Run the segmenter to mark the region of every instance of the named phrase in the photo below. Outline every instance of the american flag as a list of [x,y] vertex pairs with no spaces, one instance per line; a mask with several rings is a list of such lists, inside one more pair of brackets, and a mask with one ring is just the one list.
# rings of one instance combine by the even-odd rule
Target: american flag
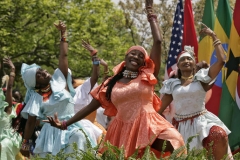
[[171,71],[176,69],[178,67],[176,66],[177,60],[176,62],[178,54],[182,51],[183,30],[183,13],[184,13],[182,0],[179,0],[177,4],[176,10],[173,23],[171,41],[168,56],[166,63],[165,75],[165,79],[168,79]]

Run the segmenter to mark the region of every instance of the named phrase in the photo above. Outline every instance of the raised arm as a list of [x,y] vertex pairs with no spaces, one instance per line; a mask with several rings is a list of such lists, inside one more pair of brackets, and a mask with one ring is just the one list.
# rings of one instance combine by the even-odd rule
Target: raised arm
[[54,24],[56,28],[60,31],[61,40],[60,41],[60,50],[59,61],[59,65],[58,67],[61,71],[67,80],[68,70],[68,46],[66,25],[63,22],[59,21],[59,24]]
[[[221,70],[223,66],[225,63],[225,57],[224,50],[221,44],[221,41],[218,39],[216,34],[209,28],[204,24],[202,24],[204,27],[201,31],[200,33],[203,34],[205,34],[212,37],[213,41],[213,45],[216,51],[216,53],[217,61],[212,65],[210,67],[208,74],[208,76],[212,78],[213,80],[216,77]],[[202,86],[206,89],[204,90],[209,90],[211,87],[207,85],[204,85],[206,86]]]
[[160,30],[159,25],[157,20],[157,16],[153,11],[153,0],[146,0],[146,8],[148,20],[150,24],[153,40],[153,44],[152,49],[150,55],[150,57],[153,61],[155,65],[155,69],[154,73],[155,77],[157,77],[160,69],[161,61],[161,47],[162,37],[160,33]]
[[97,82],[99,77],[99,67],[100,61],[97,57],[97,50],[92,47],[89,42],[87,42],[83,40],[82,41],[82,46],[89,51],[91,56],[92,56],[92,64],[93,62],[92,72],[90,80],[91,86],[91,91],[92,89]]
[[11,71],[10,72],[9,81],[7,86],[6,97],[6,102],[8,102],[8,106],[5,108],[5,112],[8,114],[11,114],[12,110],[12,101],[13,103],[12,95],[12,91],[15,75],[15,67],[12,62],[10,58],[11,57],[8,57],[3,59],[3,63],[8,65],[9,66]]
[[104,74],[102,78],[103,78],[103,82],[104,81],[109,77],[109,71],[107,62],[106,62],[102,59],[100,59],[100,63],[104,68]]

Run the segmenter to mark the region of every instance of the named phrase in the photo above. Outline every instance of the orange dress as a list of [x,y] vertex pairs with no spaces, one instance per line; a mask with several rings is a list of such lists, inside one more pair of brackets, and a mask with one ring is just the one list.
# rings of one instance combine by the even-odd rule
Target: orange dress
[[[109,141],[113,145],[119,147],[119,148],[123,146],[125,150],[125,156],[128,157],[132,155],[138,147],[141,150],[147,146],[152,144],[156,138],[170,141],[175,150],[176,149],[184,145],[183,139],[179,132],[167,121],[161,116],[157,112],[160,108],[160,99],[154,93],[154,85],[156,82],[156,80],[152,73],[150,74],[143,68],[140,74],[137,78],[130,81],[129,83],[125,84],[118,82],[115,85],[112,90],[111,97],[111,101],[107,101],[105,96],[107,87],[105,87],[107,82],[99,86],[91,92],[91,95],[100,102],[102,107],[105,108],[104,114],[115,117],[111,124],[109,125],[106,136],[104,142]],[[100,151],[101,152],[105,151],[103,147]]]

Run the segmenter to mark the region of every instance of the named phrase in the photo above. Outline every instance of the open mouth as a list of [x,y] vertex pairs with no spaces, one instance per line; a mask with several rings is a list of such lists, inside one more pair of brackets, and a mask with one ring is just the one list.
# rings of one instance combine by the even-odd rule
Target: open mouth
[[190,67],[190,64],[185,64],[182,66],[186,67]]
[[139,65],[137,64],[139,63],[133,60],[130,60],[130,63],[135,66]]

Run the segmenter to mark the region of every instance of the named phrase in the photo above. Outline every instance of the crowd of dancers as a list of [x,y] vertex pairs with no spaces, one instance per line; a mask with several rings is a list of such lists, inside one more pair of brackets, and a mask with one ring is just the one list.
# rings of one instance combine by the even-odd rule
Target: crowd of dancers
[[[4,64],[10,67],[10,73],[3,77],[5,86],[0,91],[0,160],[20,159],[36,155],[44,157],[48,154],[57,155],[63,148],[65,153],[72,153],[71,143],[76,143],[79,150],[86,150],[88,140],[93,148],[101,142],[99,152],[103,153],[107,148],[102,145],[107,141],[119,148],[123,146],[125,151],[125,157],[131,156],[138,147],[138,158],[142,156],[146,147],[150,144],[152,152],[158,157],[171,155],[175,150],[185,145],[189,137],[197,135],[190,144],[190,149],[200,149],[205,148],[212,153],[215,159],[219,160],[226,155],[231,159],[231,153],[228,143],[229,130],[220,119],[205,108],[205,99],[207,91],[211,89],[216,77],[224,65],[225,57],[221,42],[213,31],[204,25],[201,33],[211,37],[216,51],[217,61],[209,67],[205,62],[196,63],[193,48],[187,45],[177,58],[177,70],[170,79],[164,81],[160,90],[161,100],[154,92],[154,88],[161,65],[161,49],[162,39],[156,15],[152,7],[154,1],[146,0],[145,5],[153,40],[152,48],[149,54],[142,46],[133,46],[127,49],[124,60],[113,68],[113,73],[110,77],[107,63],[98,57],[97,50],[84,40],[81,45],[90,52],[92,59],[92,72],[91,77],[83,81],[79,79],[74,79],[68,64],[68,51],[67,28],[64,23],[55,24],[56,30],[61,33],[59,61],[58,67],[52,75],[36,64],[30,64],[22,63],[21,74],[26,90],[25,100],[18,90],[12,90],[15,76],[15,66],[9,57],[3,59]],[[104,75],[102,84],[97,85],[100,66],[104,67]],[[164,111],[170,104],[175,113],[164,115]],[[164,141],[166,141],[165,155],[161,155]],[[187,154],[185,149],[183,154]]]

